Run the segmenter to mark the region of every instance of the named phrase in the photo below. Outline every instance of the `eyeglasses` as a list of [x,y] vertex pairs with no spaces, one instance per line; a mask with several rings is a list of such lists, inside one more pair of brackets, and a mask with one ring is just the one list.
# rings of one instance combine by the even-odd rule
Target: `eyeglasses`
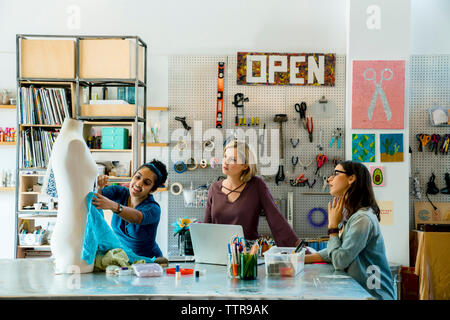
[[333,174],[329,176],[329,178],[333,178],[334,179],[339,173],[346,174],[346,172],[344,171],[338,170],[334,170]]

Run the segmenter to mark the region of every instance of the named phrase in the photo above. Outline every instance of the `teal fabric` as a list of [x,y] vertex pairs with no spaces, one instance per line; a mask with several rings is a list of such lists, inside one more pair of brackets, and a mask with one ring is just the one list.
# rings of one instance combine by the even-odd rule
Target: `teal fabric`
[[82,253],[82,259],[86,261],[89,265],[93,263],[97,254],[103,254],[112,249],[123,249],[128,257],[130,262],[133,263],[140,260],[144,260],[148,263],[153,263],[156,258],[150,258],[137,255],[121,241],[107,223],[104,218],[103,210],[97,208],[92,204],[92,200],[95,195],[92,191],[87,195],[86,199],[88,210],[87,222],[86,224],[83,248]]
[[346,272],[351,276],[366,290],[376,299],[389,300],[395,299],[395,290],[393,285],[392,274],[386,257],[384,241],[382,235],[379,223],[376,216],[371,209],[368,210],[362,209],[352,215],[345,224],[344,230],[340,236],[331,237],[326,246],[328,247],[318,252],[325,262],[331,262],[336,270],[341,270]]

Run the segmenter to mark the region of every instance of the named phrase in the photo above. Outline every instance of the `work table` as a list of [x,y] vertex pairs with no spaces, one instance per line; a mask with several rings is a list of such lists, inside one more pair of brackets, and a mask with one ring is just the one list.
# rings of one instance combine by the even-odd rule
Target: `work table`
[[[226,273],[226,267],[206,264],[180,263],[181,267],[205,271],[198,279],[193,275],[182,276],[178,281],[174,275],[165,275],[158,277],[140,278],[134,275],[122,276],[112,276],[105,273],[71,274],[54,275],[53,259],[47,258],[0,260],[0,298],[47,298],[58,297],[96,299],[175,299],[297,299],[371,299],[370,295],[352,278],[344,272],[334,271],[333,265],[325,264],[305,265],[304,271],[293,278],[283,277],[284,278],[266,277],[264,264],[258,267],[258,280],[247,280],[229,279]],[[177,264],[171,263],[169,267],[173,267]]]

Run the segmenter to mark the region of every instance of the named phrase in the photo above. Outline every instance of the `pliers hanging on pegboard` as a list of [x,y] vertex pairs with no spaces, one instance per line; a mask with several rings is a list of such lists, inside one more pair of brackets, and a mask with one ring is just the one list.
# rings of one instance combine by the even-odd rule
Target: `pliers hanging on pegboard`
[[340,131],[342,130],[341,128],[337,128],[333,133],[332,136],[329,146],[329,148],[331,148],[335,140],[337,140],[338,148],[339,149],[340,149],[341,143],[342,132]]

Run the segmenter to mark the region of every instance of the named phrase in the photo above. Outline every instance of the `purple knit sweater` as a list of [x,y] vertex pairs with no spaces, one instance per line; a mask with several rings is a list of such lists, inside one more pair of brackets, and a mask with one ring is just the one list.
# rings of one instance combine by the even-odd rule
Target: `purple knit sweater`
[[276,206],[270,191],[264,181],[260,177],[254,176],[246,185],[237,199],[233,203],[229,202],[226,194],[221,191],[222,187],[222,181],[215,182],[210,186],[204,219],[205,223],[229,224],[242,225],[245,238],[249,240],[254,240],[258,238],[258,228],[260,213],[262,209],[265,211],[268,223],[277,246],[283,247],[284,246],[293,247],[298,240],[298,238],[294,231]]

